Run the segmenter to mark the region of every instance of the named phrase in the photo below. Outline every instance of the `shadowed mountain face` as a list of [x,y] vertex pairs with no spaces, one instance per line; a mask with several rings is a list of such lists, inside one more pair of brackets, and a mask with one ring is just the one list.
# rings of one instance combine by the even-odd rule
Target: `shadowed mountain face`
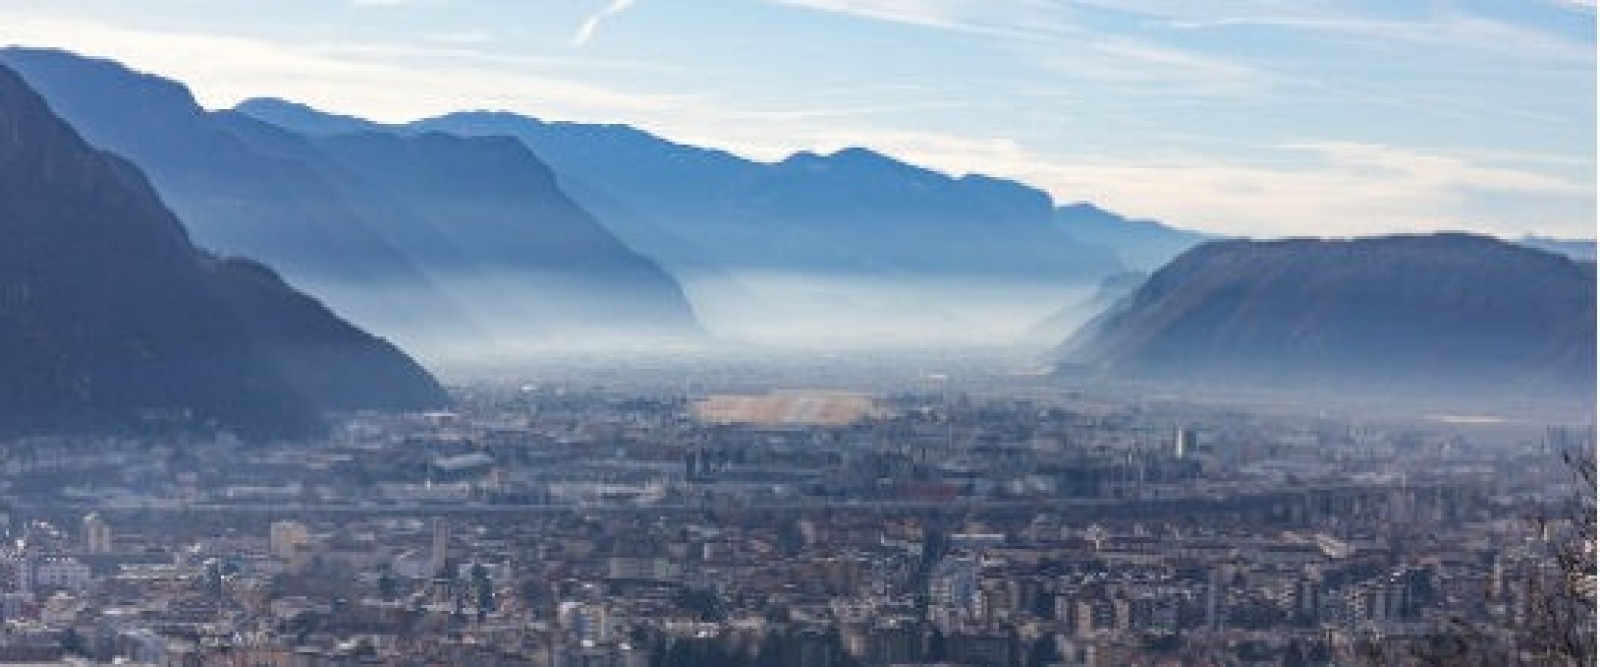
[[[521,143],[506,137],[463,137],[434,133],[411,136],[368,132],[315,138],[314,143],[339,164],[389,192],[403,206],[435,224],[462,265],[429,260],[430,273],[470,283],[478,279],[497,282],[505,299],[472,310],[517,312],[521,321],[579,324],[600,332],[637,327],[682,337],[698,333],[692,313],[679,287],[655,264],[629,249],[559,189],[554,174]],[[515,330],[516,321],[501,321],[498,329]],[[430,249],[405,243],[414,256]]]
[[11,48],[0,50],[0,60],[21,74],[88,142],[129,158],[146,171],[165,199],[191,224],[198,245],[226,252],[249,251],[298,279],[425,283],[417,270],[366,220],[351,210],[341,193],[302,161],[262,155],[213,122],[181,84],[157,77],[133,72],[112,61],[89,59],[60,51]]
[[206,113],[178,83],[132,72],[115,63],[46,50],[0,50],[0,61],[14,65],[92,143],[126,155],[149,172],[158,191],[192,227],[200,246],[262,259],[345,315],[435,359],[586,338],[600,331],[623,337],[686,337],[699,331],[677,283],[654,263],[628,248],[564,195],[540,160],[516,141],[362,133],[340,138],[305,137],[232,112]]
[[99,430],[128,428],[153,415],[181,416],[253,437],[297,436],[317,430],[322,409],[419,408],[445,404],[447,397],[428,374],[391,346],[346,324],[260,266],[243,260],[217,260],[198,252],[140,172],[128,162],[90,147],[11,70],[0,67],[0,236],[0,423],[3,430]]
[[245,329],[272,367],[285,377],[295,392],[323,411],[396,411],[435,408],[449,405],[448,395],[427,372],[392,344],[355,328],[324,307],[320,302],[286,285],[272,270],[250,259],[201,257],[210,291]]
[[1066,359],[1117,377],[1176,381],[1224,388],[1353,391],[1382,395],[1497,397],[1508,393],[1592,401],[1595,376],[1595,280],[1594,265],[1476,235],[1443,234],[1350,240],[1220,241],[1197,246],[1158,271],[1120,308],[1090,324],[1065,346]]
[[523,338],[547,341],[569,335],[589,340],[605,336],[619,343],[657,338],[694,338],[700,331],[679,286],[654,263],[629,249],[559,188],[550,170],[517,140],[503,137],[461,137],[437,133],[409,135],[371,130],[346,134],[302,136],[233,111],[215,114],[216,122],[260,153],[313,163],[324,177],[348,193],[366,217],[383,220],[386,237],[462,311],[481,338],[514,349]]
[[[1045,193],[1016,183],[979,176],[951,177],[909,165],[865,149],[849,149],[828,155],[801,153],[776,163],[758,163],[721,152],[675,144],[626,126],[551,123],[504,113],[460,113],[388,129],[408,133],[440,131],[466,136],[506,135],[518,138],[554,167],[567,191],[600,215],[620,237],[663,263],[682,280],[709,326],[724,333],[763,335],[748,325],[773,325],[794,332],[845,328],[889,334],[890,341],[906,334],[977,330],[998,319],[1013,318],[1016,334],[1055,303],[1063,285],[1088,288],[1122,267],[1111,250],[1079,241],[1052,222],[1053,206]],[[272,100],[256,100],[239,106],[240,111],[306,134],[348,131],[353,119],[319,115],[305,107]]]

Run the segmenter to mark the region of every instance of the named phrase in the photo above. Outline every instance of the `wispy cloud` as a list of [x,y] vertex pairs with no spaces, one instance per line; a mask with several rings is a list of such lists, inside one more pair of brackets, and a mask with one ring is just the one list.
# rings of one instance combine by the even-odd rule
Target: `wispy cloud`
[[434,34],[427,37],[427,41],[440,44],[459,45],[480,45],[489,43],[494,40],[494,36],[491,32],[483,30],[471,30],[467,31],[447,32]]
[[873,116],[903,115],[920,111],[980,108],[984,104],[969,100],[940,100],[934,101],[906,102],[841,106],[823,106],[774,109],[740,109],[731,107],[724,113],[728,118],[781,122]]
[[1257,66],[1144,40],[1134,36],[1083,26],[1070,4],[1043,0],[1020,0],[998,3],[987,0],[770,0],[780,4],[860,18],[986,38],[1056,75],[1069,79],[1142,87],[1157,86],[1170,93],[1174,84],[1192,92],[1237,93],[1268,81],[1269,75]]
[[273,95],[385,121],[400,121],[467,108],[497,108],[580,117],[619,119],[646,111],[671,112],[696,98],[691,92],[653,93],[630,91],[599,85],[580,76],[559,76],[528,67],[534,65],[556,66],[535,59],[491,56],[468,50],[448,49],[425,45],[302,44],[231,35],[165,30],[147,30],[88,20],[49,18],[0,11],[0,43],[53,46],[114,59],[189,83],[202,103],[210,107],[227,106],[252,96]]
[[777,3],[814,10],[940,30],[1007,38],[1038,37],[1050,31],[1051,16],[1047,4],[1030,0],[1002,3],[987,2],[980,0],[772,0]]
[[1546,0],[1551,4],[1557,7],[1565,9],[1593,14],[1597,9],[1597,0]]
[[[1503,59],[1526,60],[1592,61],[1594,46],[1530,22],[1514,20],[1505,15],[1472,10],[1455,4],[1417,5],[1402,3],[1359,3],[1355,2],[1256,0],[1219,7],[1214,4],[1172,1],[1078,0],[1079,4],[1110,14],[1141,18],[1151,27],[1190,31],[1265,30],[1311,36],[1322,35],[1381,44],[1397,44],[1428,47],[1446,52],[1487,54]],[[1543,6],[1593,13],[1594,0],[1544,0],[1540,3],[1528,3],[1525,8],[1533,12]],[[1505,3],[1500,9],[1517,9],[1517,3]]]
[[593,37],[601,26],[606,22],[625,12],[636,4],[637,0],[610,0],[606,5],[586,18],[572,37],[571,44],[580,47],[586,45]]
[[1467,51],[1505,55],[1509,53],[1518,58],[1536,58],[1548,60],[1581,61],[1593,59],[1593,47],[1558,38],[1523,26],[1471,16],[1461,15],[1427,20],[1388,20],[1356,17],[1318,18],[1275,16],[1236,17],[1170,20],[1164,24],[1168,27],[1179,29],[1265,28],[1340,35],[1377,42],[1414,44],[1452,51]]

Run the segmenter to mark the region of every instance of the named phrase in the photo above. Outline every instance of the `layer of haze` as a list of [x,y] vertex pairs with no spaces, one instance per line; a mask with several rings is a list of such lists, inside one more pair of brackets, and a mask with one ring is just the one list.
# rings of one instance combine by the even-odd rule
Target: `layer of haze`
[[1011,346],[1030,343],[1053,344],[1058,340],[1031,341],[1026,334],[1044,318],[1063,309],[1080,323],[1095,313],[1084,306],[1093,290],[1087,287],[1015,282],[977,282],[966,279],[901,281],[812,273],[746,272],[737,279],[692,279],[683,283],[707,336],[693,339],[679,332],[596,326],[557,325],[545,331],[529,331],[526,322],[556,319],[541,314],[581,310],[602,296],[538,286],[537,311],[505,305],[527,301],[508,298],[492,279],[439,281],[460,312],[496,313],[479,319],[441,321],[393,305],[404,302],[405,296],[367,285],[317,284],[316,292],[357,323],[382,332],[435,367],[489,364],[496,359],[511,363],[533,357],[587,353],[692,350],[836,350],[865,352]]

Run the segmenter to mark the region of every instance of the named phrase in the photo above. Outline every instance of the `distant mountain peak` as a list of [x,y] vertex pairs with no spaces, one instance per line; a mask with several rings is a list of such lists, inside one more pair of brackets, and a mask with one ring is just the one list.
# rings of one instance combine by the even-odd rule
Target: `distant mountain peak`
[[1061,205],[1060,208],[1071,211],[1104,215],[1110,217],[1118,217],[1102,207],[1092,202],[1086,201],[1077,201]]
[[338,134],[381,130],[383,126],[367,119],[324,111],[303,103],[268,97],[256,97],[242,101],[233,107],[234,111],[304,134]]
[[882,165],[908,166],[906,163],[875,150],[859,146],[849,146],[837,150],[827,155],[828,158],[835,161]]

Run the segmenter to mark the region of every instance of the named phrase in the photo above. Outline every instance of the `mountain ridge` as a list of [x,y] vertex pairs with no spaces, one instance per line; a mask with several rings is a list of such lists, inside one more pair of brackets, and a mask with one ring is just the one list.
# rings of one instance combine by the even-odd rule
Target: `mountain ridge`
[[1334,240],[1214,241],[1195,247],[1154,273],[1120,309],[1095,320],[1062,346],[1060,358],[1107,376],[1204,385],[1222,383],[1270,389],[1320,389],[1402,395],[1469,395],[1483,398],[1508,390],[1556,397],[1594,392],[1594,265],[1480,235],[1443,233]]
[[[298,437],[319,431],[325,410],[416,409],[447,405],[449,399],[429,374],[396,349],[338,319],[314,301],[284,285],[270,270],[243,259],[219,259],[196,250],[185,228],[159,198],[149,180],[127,160],[91,146],[12,70],[0,65],[0,227],[8,241],[0,249],[0,370],[0,428],[17,431],[117,431],[151,426],[151,417],[192,427],[212,425],[252,438]],[[308,372],[325,363],[351,370],[352,378]],[[268,304],[274,304],[271,330],[249,316]],[[369,375],[386,378],[382,385],[353,379]],[[319,349],[315,364],[307,353]]]
[[1049,196],[1017,182],[977,175],[951,176],[857,146],[825,154],[801,152],[771,163],[750,160],[721,151],[682,145],[633,128],[548,122],[507,113],[455,113],[407,124],[408,129],[516,136],[550,163],[587,207],[624,209],[634,214],[606,218],[613,230],[677,274],[711,328],[741,339],[782,344],[815,333],[857,332],[855,342],[871,345],[990,341],[1016,336],[1048,309],[1065,285],[1086,289],[1122,267],[1111,250],[1075,240],[1052,224]]

